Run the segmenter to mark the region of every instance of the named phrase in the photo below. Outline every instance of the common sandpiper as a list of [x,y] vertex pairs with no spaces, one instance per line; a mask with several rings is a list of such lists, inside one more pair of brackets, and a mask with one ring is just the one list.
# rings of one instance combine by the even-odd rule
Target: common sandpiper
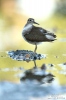
[[53,33],[41,27],[34,26],[34,24],[40,25],[36,22],[35,21],[33,18],[29,18],[27,21],[27,22],[23,29],[22,34],[22,35],[26,41],[30,43],[35,45],[35,48],[34,53],[36,53],[37,47],[38,44],[42,42],[51,42],[55,40],[56,40],[56,35]]

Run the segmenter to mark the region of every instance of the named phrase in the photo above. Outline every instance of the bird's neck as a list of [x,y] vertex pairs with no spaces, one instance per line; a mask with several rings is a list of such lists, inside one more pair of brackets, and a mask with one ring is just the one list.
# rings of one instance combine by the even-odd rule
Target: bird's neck
[[26,24],[23,29],[23,31],[30,31],[31,30],[33,25],[31,24]]

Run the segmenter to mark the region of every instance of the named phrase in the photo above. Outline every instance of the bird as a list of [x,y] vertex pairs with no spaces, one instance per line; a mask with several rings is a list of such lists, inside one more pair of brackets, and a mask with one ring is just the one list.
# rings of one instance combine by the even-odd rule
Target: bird
[[22,31],[22,35],[26,42],[27,40],[27,42],[32,44],[36,46],[35,47],[34,53],[36,53],[37,47],[38,44],[44,42],[51,42],[55,40],[56,40],[56,35],[53,33],[41,27],[34,26],[34,24],[40,25],[36,22],[35,23],[35,19],[31,18],[30,17],[27,21],[27,22],[24,27]]

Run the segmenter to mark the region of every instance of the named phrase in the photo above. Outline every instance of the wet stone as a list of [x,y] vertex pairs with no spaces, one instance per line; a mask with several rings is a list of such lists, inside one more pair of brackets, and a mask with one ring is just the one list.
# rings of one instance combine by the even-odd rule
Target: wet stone
[[28,61],[26,62],[34,60],[39,60],[46,57],[46,56],[43,55],[45,54],[39,54],[32,52],[34,51],[22,50],[18,50],[14,51],[8,51],[7,53],[9,56],[10,57],[15,60],[22,61]]

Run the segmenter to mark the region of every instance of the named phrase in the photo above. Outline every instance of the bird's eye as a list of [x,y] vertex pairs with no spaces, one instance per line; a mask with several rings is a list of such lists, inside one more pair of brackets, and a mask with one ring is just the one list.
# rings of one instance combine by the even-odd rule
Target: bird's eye
[[31,21],[30,19],[29,21]]

